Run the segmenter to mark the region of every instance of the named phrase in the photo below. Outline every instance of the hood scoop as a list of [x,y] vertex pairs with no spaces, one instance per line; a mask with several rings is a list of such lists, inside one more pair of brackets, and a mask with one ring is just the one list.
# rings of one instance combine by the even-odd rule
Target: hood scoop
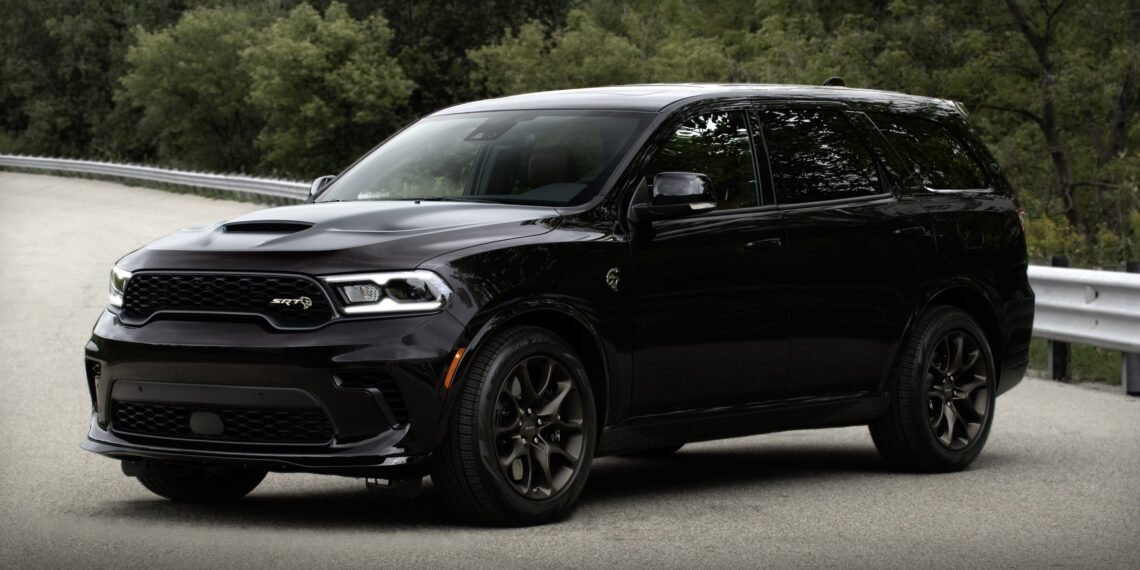
[[230,233],[251,233],[274,234],[287,234],[299,232],[312,227],[312,223],[285,221],[251,221],[247,222],[235,222],[223,225],[223,231]]

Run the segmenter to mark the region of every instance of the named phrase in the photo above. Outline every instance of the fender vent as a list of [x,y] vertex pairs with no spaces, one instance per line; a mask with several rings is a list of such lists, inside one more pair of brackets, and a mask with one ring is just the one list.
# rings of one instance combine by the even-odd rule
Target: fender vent
[[312,227],[313,224],[297,222],[237,222],[223,226],[225,232],[230,233],[268,233],[283,234],[299,232]]

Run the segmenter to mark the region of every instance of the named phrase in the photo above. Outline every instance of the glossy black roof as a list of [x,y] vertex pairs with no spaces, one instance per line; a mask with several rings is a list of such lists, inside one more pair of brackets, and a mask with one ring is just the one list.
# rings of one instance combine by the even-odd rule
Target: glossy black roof
[[886,91],[841,87],[767,84],[644,84],[563,90],[532,93],[466,103],[437,111],[436,115],[501,110],[578,109],[597,109],[659,112],[677,103],[729,97],[749,97],[779,100],[810,100],[833,101],[878,106],[891,106],[914,109],[934,107],[944,111],[955,111],[954,103],[947,100]]

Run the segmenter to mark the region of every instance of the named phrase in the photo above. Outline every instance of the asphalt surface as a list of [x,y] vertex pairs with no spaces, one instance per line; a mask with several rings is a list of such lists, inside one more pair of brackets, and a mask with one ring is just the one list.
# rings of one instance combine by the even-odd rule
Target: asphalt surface
[[997,418],[986,450],[970,470],[957,474],[918,476],[887,472],[864,428],[792,432],[687,446],[674,457],[652,460],[604,459],[597,462],[574,517],[540,529],[463,528],[450,517],[431,488],[415,499],[370,494],[357,479],[273,474],[245,500],[228,506],[185,506],[160,500],[120,473],[118,463],[79,450],[87,428],[89,404],[82,369],[82,347],[106,299],[107,272],[118,256],[178,228],[227,218],[258,206],[84,180],[0,172],[0,543],[0,567],[281,567],[584,566],[731,567],[754,566],[932,567],[1015,566],[1140,567],[1140,400],[1112,392],[1030,379],[997,402]]

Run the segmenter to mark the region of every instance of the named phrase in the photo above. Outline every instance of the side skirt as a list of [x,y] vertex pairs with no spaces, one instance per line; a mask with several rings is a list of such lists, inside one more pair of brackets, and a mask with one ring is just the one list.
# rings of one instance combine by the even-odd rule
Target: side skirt
[[788,430],[847,426],[867,423],[883,415],[889,406],[889,393],[861,392],[853,394],[791,399],[720,408],[674,412],[632,418],[606,429],[601,436],[596,456],[615,455],[685,443],[722,439]]

